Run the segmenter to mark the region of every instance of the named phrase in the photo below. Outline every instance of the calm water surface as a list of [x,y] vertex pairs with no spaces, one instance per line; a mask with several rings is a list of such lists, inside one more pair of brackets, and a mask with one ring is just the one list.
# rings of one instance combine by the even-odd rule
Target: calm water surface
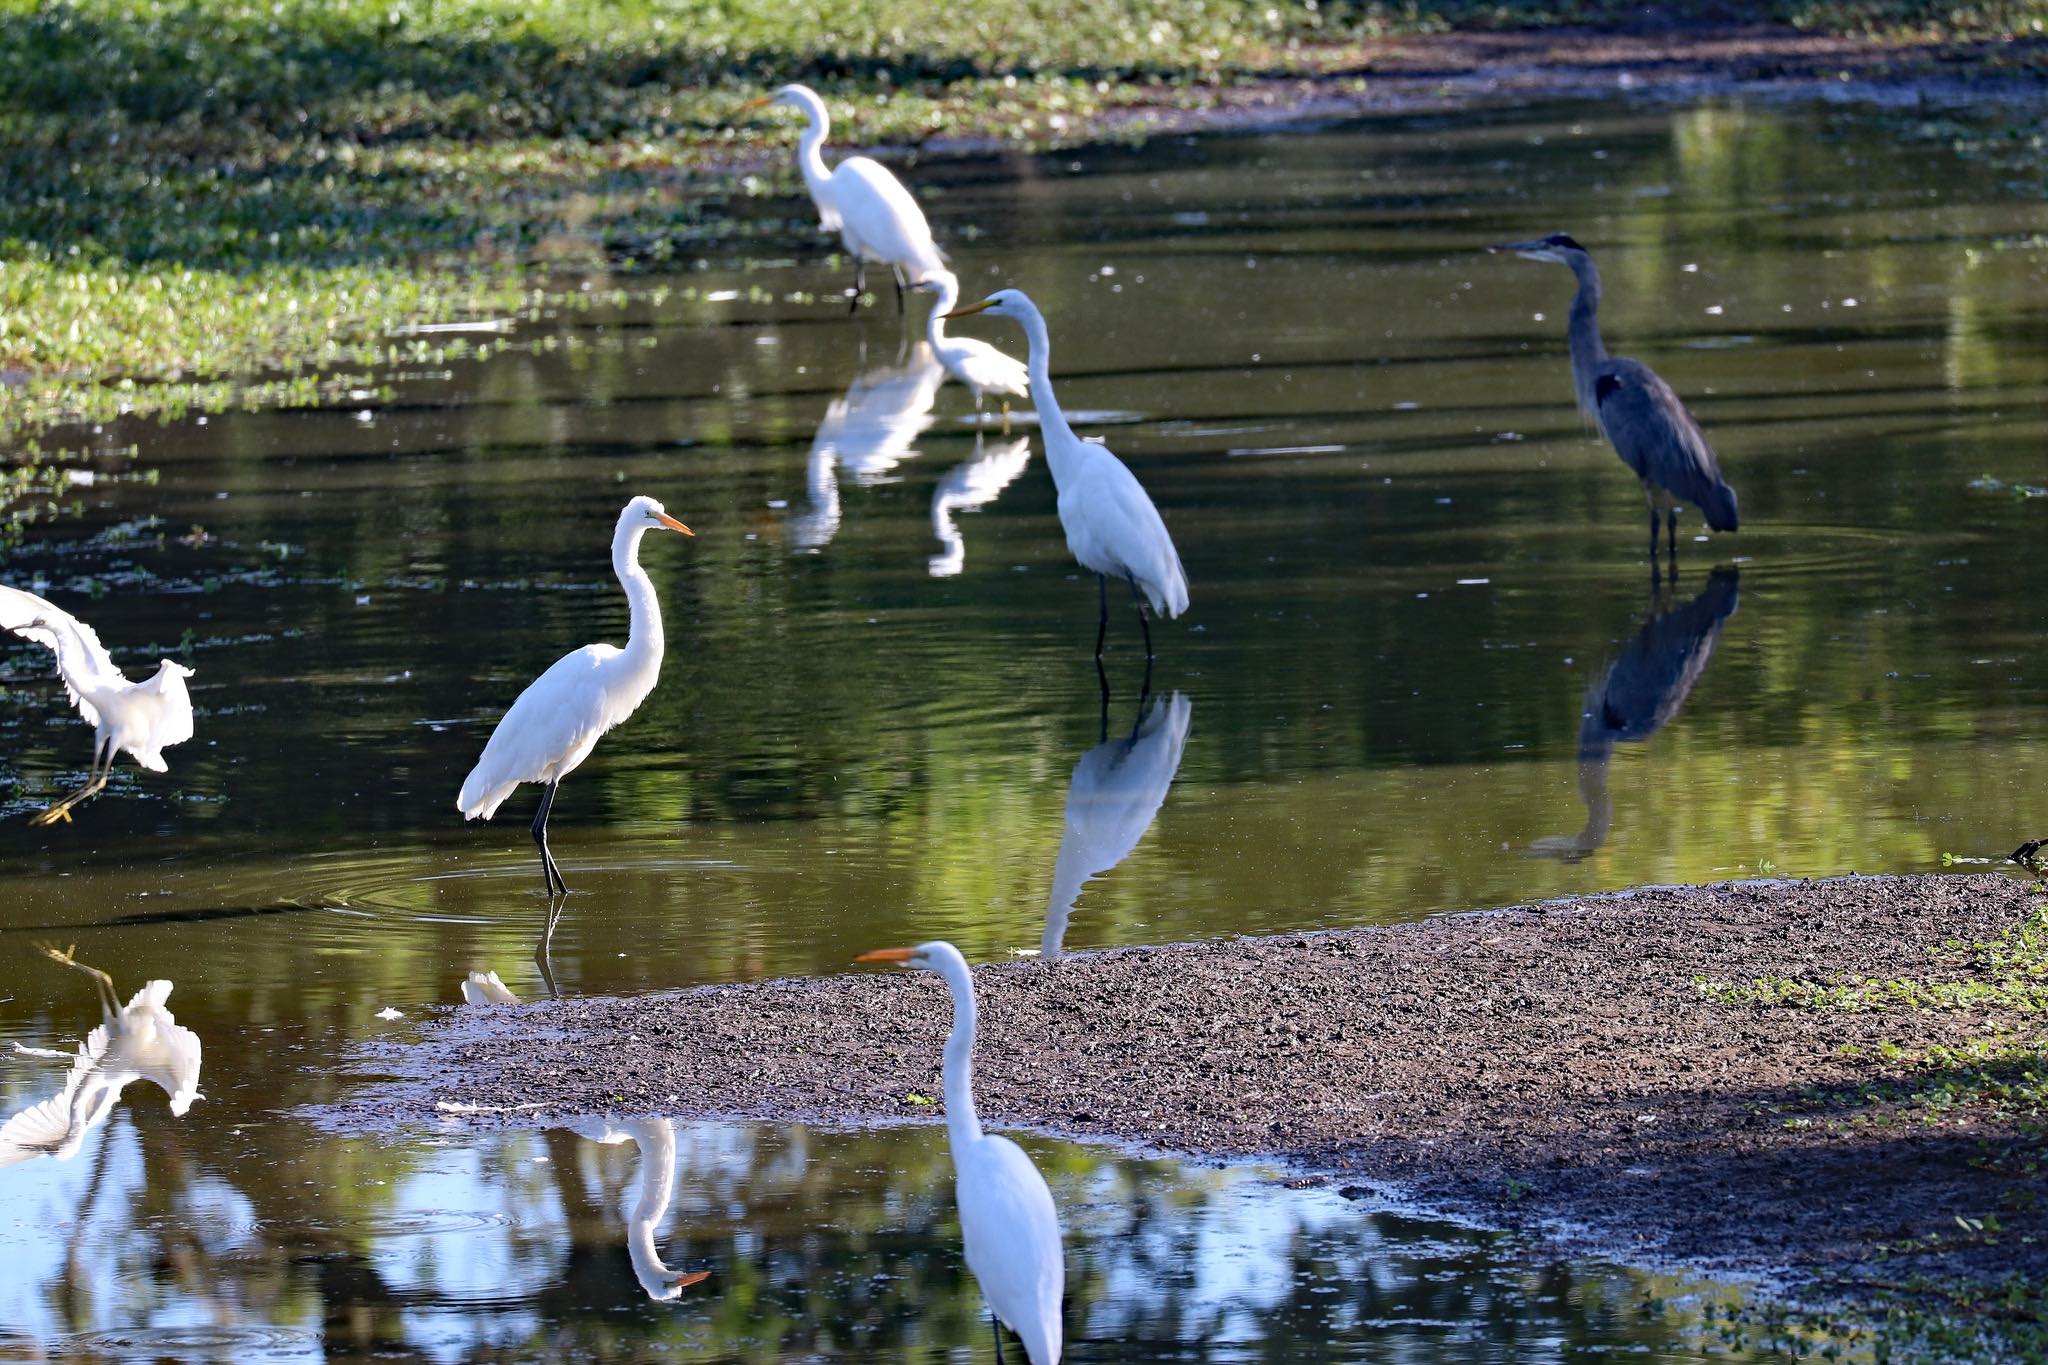
[[[95,1022],[89,983],[30,951],[57,938],[134,989],[156,975],[205,1044],[204,1099],[181,1119],[139,1084],[72,1158],[0,1169],[0,1342],[143,1355],[230,1340],[239,1353],[509,1355],[549,1348],[739,1357],[988,1348],[958,1257],[941,1135],[676,1126],[672,1209],[658,1221],[661,1258],[713,1278],[661,1303],[641,1292],[627,1229],[655,1161],[624,1132],[469,1134],[390,1144],[320,1135],[294,1111],[340,1094],[349,1047],[405,1033],[472,968],[497,968],[519,993],[629,991],[842,968],[860,948],[945,935],[974,958],[1411,917],[1653,881],[1915,870],[2007,849],[2048,820],[2048,556],[2048,274],[2039,172],[1979,128],[1828,109],[1571,107],[917,167],[915,178],[970,293],[1014,282],[1046,307],[1063,400],[1141,474],[1181,545],[1195,607],[1163,629],[1146,703],[1134,623],[1117,614],[1105,713],[1090,658],[1095,593],[1068,561],[1028,416],[1005,438],[906,341],[888,299],[849,323],[824,295],[844,284],[785,184],[730,203],[736,247],[679,276],[610,278],[478,360],[406,361],[338,407],[59,434],[85,482],[6,549],[5,577],[80,608],[132,672],[167,650],[192,663],[200,732],[160,778],[123,765],[75,825],[34,831],[20,818],[80,778],[91,744],[34,647],[1,648],[0,1039],[66,1047]],[[1709,1344],[1674,1286],[1270,1182],[1040,1143],[1068,1228],[1074,1358],[1261,1358],[1328,1341],[1327,1355],[1530,1359],[1633,1346],[1678,1359]],[[492,826],[462,825],[452,796],[500,711],[539,668],[581,641],[623,638],[625,609],[604,554],[615,512],[631,492],[655,494],[700,534],[646,543],[670,636],[662,687],[563,787],[552,828],[573,896],[542,972],[532,958],[544,909],[521,796]],[[1562,334],[1569,275],[1477,248],[1562,228],[1592,246],[1606,274],[1609,343],[1662,369],[1699,414],[1743,499],[1742,534],[1683,545],[1677,581],[1652,582],[1639,491],[1572,410]],[[49,1093],[62,1065],[24,1057],[0,1070],[7,1113]],[[1022,353],[1014,329],[966,325]]]

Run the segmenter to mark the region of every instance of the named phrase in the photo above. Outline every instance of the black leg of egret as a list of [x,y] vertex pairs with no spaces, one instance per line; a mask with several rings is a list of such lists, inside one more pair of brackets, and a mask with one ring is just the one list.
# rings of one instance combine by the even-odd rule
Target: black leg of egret
[[991,1310],[991,1325],[995,1343],[995,1355],[998,1365],[1004,1360],[1002,1339],[1000,1323]]
[[856,257],[855,266],[855,283],[849,309],[849,316],[858,311],[860,300],[865,291],[865,283],[864,262]]
[[904,316],[906,312],[904,282],[901,268],[892,266],[893,280],[899,317]]
[[1106,576],[1098,572],[1098,596],[1100,609],[1097,640],[1095,645],[1094,656],[1099,663],[1102,657],[1108,623],[1108,611],[1106,597]]
[[544,881],[550,897],[567,894],[568,889],[553,858],[547,842],[547,822],[559,783],[559,778],[547,785],[532,824],[531,832],[543,860]]
[[1654,564],[1657,553],[1658,536],[1660,525],[1660,519],[1654,501],[1649,506],[1649,529],[1650,533],[1649,554]]
[[[1141,721],[1145,705],[1149,699],[1151,691],[1153,660],[1148,655],[1141,681],[1141,687],[1138,698],[1138,710]],[[1136,736],[1137,724],[1133,726],[1133,740]]]
[[1101,683],[1100,699],[1098,744],[1106,743],[1109,723],[1110,695],[1107,678],[1098,661],[1098,676]]
[[1148,668],[1154,657],[1152,643],[1150,639],[1148,617],[1148,605],[1133,576],[1126,575],[1138,612]]
[[550,886],[548,908],[543,933],[534,955],[537,966],[551,998],[559,999],[559,991],[552,971],[551,956],[551,940],[566,900],[565,896],[556,894]]
[[1674,505],[1668,511],[1667,530],[1666,541],[1668,554],[1675,560],[1677,549],[1677,539],[1676,534],[1678,515]]

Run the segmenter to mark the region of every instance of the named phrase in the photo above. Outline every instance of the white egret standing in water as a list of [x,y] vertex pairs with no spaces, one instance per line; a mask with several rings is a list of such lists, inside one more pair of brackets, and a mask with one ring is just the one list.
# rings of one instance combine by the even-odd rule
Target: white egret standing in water
[[70,699],[84,719],[95,727],[95,751],[87,782],[32,819],[37,826],[70,819],[70,808],[104,788],[116,755],[124,751],[132,755],[139,766],[154,772],[168,771],[161,750],[193,737],[193,712],[185,681],[195,671],[165,658],[156,673],[143,682],[131,682],[119,670],[90,627],[40,597],[12,587],[0,586],[0,627],[52,649]]
[[[40,949],[53,960],[88,974],[96,984],[102,1009],[102,1023],[93,1029],[71,1058],[73,1064],[60,1092],[11,1116],[0,1128],[0,1167],[43,1155],[65,1161],[76,1154],[91,1131],[106,1121],[122,1091],[135,1080],[150,1080],[167,1094],[172,1114],[182,1117],[199,1095],[202,1047],[192,1029],[179,1025],[165,1005],[173,983],[151,979],[122,1007],[109,974],[75,960],[73,948],[62,951],[46,946]],[[68,1054],[16,1045],[17,1052],[60,1059]]]
[[1050,466],[1058,492],[1057,506],[1070,551],[1083,567],[1098,575],[1100,615],[1095,654],[1100,659],[1108,625],[1106,582],[1112,575],[1127,582],[1137,600],[1147,659],[1153,654],[1145,612],[1146,604],[1170,619],[1178,617],[1189,605],[1188,585],[1177,551],[1158,511],[1135,476],[1106,446],[1076,437],[1055,398],[1049,376],[1049,338],[1043,316],[1030,298],[1021,291],[1007,288],[974,305],[952,311],[950,318],[986,313],[1020,321],[1029,342],[1029,384]]
[[968,387],[974,398],[977,416],[983,411],[984,394],[994,393],[1000,398],[1003,432],[1009,433],[1011,397],[1023,397],[1028,391],[1028,370],[1025,364],[977,338],[947,336],[943,320],[958,303],[958,279],[950,270],[932,271],[916,288],[938,295],[926,322],[929,345],[947,373]]
[[978,510],[994,500],[1029,465],[1030,439],[1022,436],[984,451],[983,436],[977,432],[974,458],[950,470],[935,488],[931,505],[932,530],[944,548],[941,553],[928,558],[928,573],[935,578],[955,576],[962,572],[965,561],[965,540],[953,518],[956,513]]
[[1086,882],[1111,870],[1132,852],[1154,821],[1180,766],[1191,724],[1191,701],[1177,691],[1142,708],[1130,735],[1102,742],[1084,754],[1074,768],[1065,807],[1064,833],[1056,858],[1040,955],[1048,960],[1061,957],[1067,922]]
[[1608,355],[1598,328],[1597,312],[1602,296],[1602,280],[1589,252],[1568,235],[1558,232],[1543,239],[1491,246],[1492,253],[1512,252],[1532,260],[1563,264],[1574,272],[1578,287],[1569,314],[1568,337],[1576,399],[1583,414],[1596,422],[1615,450],[1641,481],[1649,508],[1651,558],[1655,559],[1660,512],[1668,516],[1667,547],[1676,556],[1677,500],[1698,505],[1708,526],[1717,531],[1735,532],[1739,525],[1736,493],[1721,474],[1716,456],[1695,419],[1668,384],[1641,361]]
[[956,1196],[966,1258],[996,1318],[1019,1335],[1032,1365],[1055,1365],[1061,1355],[1064,1272],[1059,1223],[1049,1188],[1029,1157],[1010,1139],[981,1131],[973,1098],[972,1057],[976,1034],[976,1006],[970,970],[960,952],[948,942],[932,941],[910,948],[879,949],[861,954],[855,961],[890,962],[938,973],[948,984],[954,1007],[954,1024],[943,1053],[943,1085],[949,1144],[956,1169]]
[[478,762],[462,785],[456,807],[467,817],[488,819],[522,782],[546,784],[530,831],[542,857],[544,877],[551,897],[568,890],[547,843],[547,822],[560,780],[580,764],[605,732],[629,717],[653,689],[666,647],[656,589],[638,560],[640,541],[650,528],[694,534],[652,498],[637,495],[622,509],[613,536],[612,564],[630,603],[628,642],[623,650],[607,643],[590,644],[561,658],[523,691],[495,728]]
[[857,272],[850,311],[857,309],[865,286],[865,265],[871,262],[891,267],[901,313],[904,285],[920,283],[930,271],[942,269],[944,258],[917,203],[893,173],[867,156],[846,157],[834,168],[828,168],[820,150],[829,130],[830,118],[822,99],[805,85],[790,84],[740,107],[743,112],[771,105],[794,107],[805,114],[809,123],[799,141],[798,166],[826,231],[838,231]]

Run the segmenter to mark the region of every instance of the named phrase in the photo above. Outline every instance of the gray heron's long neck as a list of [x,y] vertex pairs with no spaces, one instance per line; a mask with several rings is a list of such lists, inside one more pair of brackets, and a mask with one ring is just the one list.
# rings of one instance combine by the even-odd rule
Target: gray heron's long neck
[[798,156],[799,167],[807,185],[814,194],[830,179],[830,171],[822,155],[822,146],[829,132],[829,115],[821,102],[807,102],[804,107],[808,120],[807,126],[799,141]]
[[943,1052],[943,1089],[949,1138],[956,1148],[979,1140],[982,1135],[973,1097],[972,1056],[976,1037],[977,1011],[971,974],[963,962],[948,962],[943,965],[942,973],[952,994],[954,1009],[954,1024]]
[[1598,366],[1608,356],[1598,329],[1597,313],[1602,297],[1602,286],[1597,268],[1590,257],[1579,256],[1572,259],[1571,266],[1578,281],[1578,289],[1570,308],[1568,334],[1576,397],[1581,410],[1590,417],[1597,412],[1597,404],[1594,390]]
[[1054,394],[1049,375],[1049,336],[1043,317],[1034,308],[1021,318],[1028,342],[1028,369],[1029,384],[1041,431],[1048,461],[1057,485],[1065,486],[1076,473],[1071,447],[1075,437]]
[[644,525],[622,526],[615,536],[612,554],[613,566],[629,601],[629,636],[624,652],[635,666],[658,665],[666,648],[657,594],[653,581],[639,563],[639,547],[648,527]]

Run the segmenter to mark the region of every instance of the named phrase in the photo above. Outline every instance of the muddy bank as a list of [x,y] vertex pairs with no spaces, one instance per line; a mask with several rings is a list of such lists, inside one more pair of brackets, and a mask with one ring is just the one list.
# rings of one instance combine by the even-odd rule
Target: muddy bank
[[[2048,1271],[2048,1216],[2021,1100],[1970,1102],[1963,1068],[1931,1065],[1928,1050],[1988,1039],[2038,1050],[2044,1030],[2015,980],[2043,970],[2016,929],[2037,913],[2037,883],[1980,874],[1662,889],[1371,929],[1117,951],[978,969],[983,1025],[977,1080],[987,1121],[1213,1157],[1276,1156],[1350,1184],[1385,1184],[1440,1207],[1509,1222],[1569,1220],[1561,1235],[1708,1266],[1772,1267],[1890,1280],[1920,1268],[1974,1277]],[[938,1052],[950,1018],[942,984],[927,975],[850,969],[845,976],[706,988],[682,994],[454,1012],[369,1064],[391,1076],[324,1120],[360,1131],[449,1118],[449,1105],[502,1111],[469,1122],[521,1122],[581,1111],[857,1122],[937,1118]],[[1700,983],[1776,978],[1891,985],[1826,1006],[1749,1003]]]

